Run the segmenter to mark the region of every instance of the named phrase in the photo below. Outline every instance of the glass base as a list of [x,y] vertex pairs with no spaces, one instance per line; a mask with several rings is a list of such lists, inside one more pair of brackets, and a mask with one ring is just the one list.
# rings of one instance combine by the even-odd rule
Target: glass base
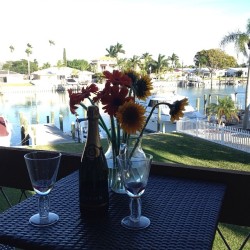
[[149,226],[150,225],[150,221],[147,217],[143,216],[140,217],[139,221],[135,222],[129,218],[131,217],[129,216],[125,217],[121,222],[121,225],[125,227],[126,228],[134,230],[138,230],[143,229]]
[[125,188],[120,188],[112,187],[111,190],[116,193],[121,194],[126,194]]
[[47,226],[51,225],[55,223],[59,220],[59,216],[57,214],[50,212],[49,211],[48,217],[44,218],[40,218],[40,215],[38,214],[33,215],[29,220],[29,221],[33,226],[44,227],[42,226]]

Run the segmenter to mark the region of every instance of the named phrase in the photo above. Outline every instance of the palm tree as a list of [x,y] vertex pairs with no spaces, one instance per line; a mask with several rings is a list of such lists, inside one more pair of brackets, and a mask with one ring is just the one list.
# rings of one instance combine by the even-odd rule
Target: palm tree
[[159,54],[158,57],[157,61],[154,61],[153,64],[154,67],[157,75],[159,76],[157,77],[160,77],[162,73],[166,71],[168,66],[168,59],[165,58],[165,55],[163,55]]
[[246,57],[248,57],[248,72],[246,89],[245,98],[245,114],[243,122],[243,129],[248,129],[250,126],[249,127],[249,123],[250,95],[250,52],[248,56],[247,50],[247,46],[250,51],[250,20],[249,18],[247,22],[246,30],[245,32],[241,32],[240,30],[235,31],[237,32],[232,32],[225,36],[223,38],[221,42],[221,46],[223,46],[229,43],[234,43],[235,47],[237,53],[241,53],[242,54]]
[[53,40],[49,40],[49,42],[50,46],[55,45],[55,42]]
[[121,48],[124,46],[123,45],[117,42],[117,45],[116,43],[115,48],[117,53],[117,57],[119,53],[125,54],[125,50]]
[[15,49],[15,48],[11,45],[10,44],[9,48],[11,52],[12,54]]
[[[11,53],[13,53],[14,49],[14,48],[11,44],[9,47]],[[12,62],[11,60],[9,67],[8,73],[9,75],[9,72],[12,66]]]
[[226,123],[230,122],[234,119],[238,121],[239,121],[239,118],[237,114],[237,110],[235,107],[234,102],[230,97],[226,97],[224,98],[219,98],[218,100],[218,104],[212,103],[208,106],[208,115],[210,116],[212,115],[216,115],[218,120],[218,124],[220,125],[225,121]]
[[139,56],[134,55],[133,57],[128,60],[128,62],[130,69],[136,70],[139,65],[140,68],[141,61]]
[[105,55],[113,58],[116,58],[117,57],[117,53],[116,48],[115,46],[111,45],[110,48],[106,48],[106,52],[107,50],[108,54]]
[[108,53],[106,56],[107,56],[118,59],[118,54],[120,53],[125,54],[125,50],[121,48],[123,47],[123,45],[117,42],[117,44],[115,45],[111,45],[109,49],[107,47],[106,50]]
[[27,53],[28,61],[28,79],[30,79],[30,62],[29,57],[31,53],[32,55],[32,48],[31,43],[30,45],[28,42],[27,47],[25,51],[26,55]]
[[[55,42],[53,40],[49,40],[49,43],[50,47],[55,46]],[[54,63],[51,63],[52,67],[53,65],[52,64]]]
[[174,52],[171,57],[170,55],[168,58],[171,62],[173,70],[175,68],[176,68],[177,65],[179,61],[179,58]]
[[144,71],[144,72],[149,74],[151,73],[150,64],[153,61],[152,56],[150,53],[146,52],[147,53],[142,54],[141,59],[143,59],[142,67],[142,71]]

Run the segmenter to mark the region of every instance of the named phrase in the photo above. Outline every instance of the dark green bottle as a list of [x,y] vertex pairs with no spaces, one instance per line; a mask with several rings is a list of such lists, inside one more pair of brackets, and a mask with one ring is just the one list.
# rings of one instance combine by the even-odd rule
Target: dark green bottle
[[98,121],[99,121],[99,110],[97,106],[89,106],[87,111],[88,121],[88,128],[87,139],[81,160],[81,164],[79,170],[79,194],[80,208],[81,214],[87,217],[92,218],[98,218],[106,216],[108,213],[109,204],[108,181],[108,168],[106,160],[100,141]]

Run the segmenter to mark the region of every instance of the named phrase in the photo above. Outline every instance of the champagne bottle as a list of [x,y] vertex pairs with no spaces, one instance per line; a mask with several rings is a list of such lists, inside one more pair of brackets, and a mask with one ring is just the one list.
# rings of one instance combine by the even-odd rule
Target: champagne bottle
[[81,160],[81,164],[79,170],[79,190],[80,210],[82,214],[88,217],[92,217],[97,218],[107,215],[108,211],[109,204],[108,181],[108,168],[107,163],[100,141],[98,121],[99,121],[99,111],[98,107],[94,106],[89,106],[87,111],[88,121],[88,126],[87,139]]

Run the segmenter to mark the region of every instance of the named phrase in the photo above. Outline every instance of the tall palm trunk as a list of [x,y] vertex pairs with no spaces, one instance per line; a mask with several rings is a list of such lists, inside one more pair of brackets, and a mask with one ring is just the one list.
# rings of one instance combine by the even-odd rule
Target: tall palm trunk
[[[250,128],[249,119],[250,114],[249,113],[250,109],[249,105],[250,107],[250,53],[249,51],[248,66],[248,72],[246,88],[245,95],[246,95],[245,98],[245,113],[243,123],[243,129],[248,129]],[[250,40],[248,43],[248,48],[250,52]]]

